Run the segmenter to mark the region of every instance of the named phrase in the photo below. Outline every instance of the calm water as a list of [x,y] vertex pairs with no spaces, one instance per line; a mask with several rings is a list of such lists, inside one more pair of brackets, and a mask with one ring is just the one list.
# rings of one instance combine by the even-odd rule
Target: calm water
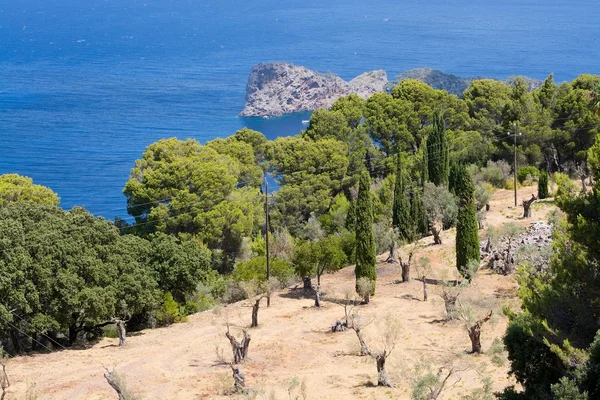
[[254,63],[284,60],[325,72],[331,71],[347,79],[371,69],[385,69],[390,77],[410,68],[426,66],[464,76],[483,75],[503,78],[518,73],[541,79],[553,71],[557,80],[568,80],[583,72],[597,73],[600,56],[600,8],[595,0],[499,0],[492,5],[489,0],[371,0],[367,1],[347,0],[228,0],[0,0],[0,173],[14,172],[33,177],[36,182],[50,187],[60,195],[63,208],[81,204],[96,214],[109,217],[126,215],[126,201],[121,192],[133,163],[149,144],[163,137],[196,138],[202,142],[229,135],[245,125],[263,132],[270,138],[298,133],[307,114],[266,121],[236,118],[243,107],[247,75]]

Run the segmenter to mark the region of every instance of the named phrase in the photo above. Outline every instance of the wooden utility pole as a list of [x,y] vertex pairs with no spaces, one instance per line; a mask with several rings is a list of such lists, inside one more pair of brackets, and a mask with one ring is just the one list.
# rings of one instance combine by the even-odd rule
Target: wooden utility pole
[[522,134],[518,133],[518,127],[517,122],[514,122],[515,131],[514,136],[514,162],[513,166],[514,170],[514,204],[516,208],[517,206],[517,136],[519,136]]
[[[268,190],[268,182],[266,178],[266,172],[264,173],[265,191],[265,228],[266,250],[266,271],[267,285],[269,285],[270,273],[270,264],[269,241],[269,213]],[[267,292],[267,307],[270,307],[270,288]]]

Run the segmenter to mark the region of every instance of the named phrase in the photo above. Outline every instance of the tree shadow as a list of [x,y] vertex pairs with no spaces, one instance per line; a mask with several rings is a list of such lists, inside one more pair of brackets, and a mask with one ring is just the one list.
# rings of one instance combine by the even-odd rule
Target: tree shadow
[[416,297],[411,294],[405,294],[401,296],[396,296],[396,298],[407,300],[423,301],[421,299]]
[[282,298],[293,299],[314,299],[315,294],[313,290],[310,290],[302,288],[292,288],[287,291],[278,293],[280,294],[277,295]]
[[425,280],[427,284],[434,285],[439,285],[441,284],[447,286],[458,286],[460,282],[457,280],[445,280],[429,278],[426,278]]

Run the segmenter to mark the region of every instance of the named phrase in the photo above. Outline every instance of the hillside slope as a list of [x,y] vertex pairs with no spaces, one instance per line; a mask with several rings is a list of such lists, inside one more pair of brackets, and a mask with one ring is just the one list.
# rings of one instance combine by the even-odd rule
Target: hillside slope
[[[329,333],[331,325],[344,317],[344,308],[328,300],[321,309],[314,308],[312,298],[304,298],[302,289],[288,288],[275,295],[270,308],[262,307],[259,314],[259,327],[251,330],[250,360],[241,366],[248,387],[262,391],[258,398],[269,398],[273,391],[276,399],[288,399],[288,382],[295,377],[306,382],[307,399],[355,398],[374,399],[408,399],[410,395],[410,368],[423,357],[435,366],[454,354],[463,354],[463,362],[471,364],[471,369],[459,374],[461,381],[441,397],[447,399],[481,385],[479,372],[492,378],[494,389],[499,390],[513,383],[507,377],[508,365],[498,366],[491,362],[491,355],[467,355],[470,343],[463,324],[457,321],[444,322],[444,301],[437,295],[440,285],[430,284],[428,303],[422,301],[422,283],[414,280],[407,284],[393,284],[400,276],[399,265],[381,262],[378,266],[377,293],[369,305],[361,306],[363,314],[375,317],[375,321],[365,329],[365,339],[375,349],[379,339],[378,324],[386,314],[391,314],[401,325],[400,338],[388,362],[388,370],[397,387],[393,389],[375,387],[377,376],[374,360],[357,356],[358,342],[353,331]],[[231,358],[230,345],[225,337],[224,316],[228,314],[231,325],[249,326],[251,310],[247,301],[221,308],[219,314],[209,311],[191,316],[188,322],[165,328],[144,331],[129,338],[127,347],[117,348],[117,339],[104,339],[87,350],[67,350],[50,354],[17,357],[8,361],[7,370],[11,383],[8,399],[22,399],[28,387],[34,387],[41,399],[115,399],[115,395],[103,377],[104,367],[114,369],[126,378],[129,388],[143,399],[225,399],[224,391],[232,386],[230,367],[220,361],[216,353],[222,351],[226,360]],[[460,297],[493,298],[512,307],[517,307],[515,279],[494,274],[483,269]],[[454,229],[443,234],[444,246],[431,246],[431,238],[422,239],[423,247],[415,257],[425,256],[431,258],[433,270],[432,279],[450,279],[454,277]],[[509,221],[525,225],[534,220],[543,219],[550,206],[542,204],[535,208],[532,220],[519,220],[521,209],[511,209],[512,191],[500,190],[493,195],[488,221],[494,226]],[[327,298],[341,298],[345,290],[354,287],[354,270],[350,267],[323,278]],[[506,328],[506,317],[498,316],[496,323],[484,325],[482,336],[483,349],[487,350],[495,338],[501,338]],[[527,187],[519,190],[519,198],[526,198],[536,191],[536,187]],[[239,338],[241,329],[235,327],[231,329]]]

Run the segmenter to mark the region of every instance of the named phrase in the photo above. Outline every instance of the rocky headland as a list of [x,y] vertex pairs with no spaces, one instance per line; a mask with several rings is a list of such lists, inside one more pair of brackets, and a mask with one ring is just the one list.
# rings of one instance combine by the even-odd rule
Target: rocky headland
[[325,74],[310,70],[304,67],[282,62],[259,64],[253,67],[248,79],[245,105],[244,110],[240,113],[240,117],[275,117],[293,113],[311,111],[321,108],[329,108],[337,98],[353,93],[365,98],[377,92],[383,91],[388,81],[386,73],[381,70],[369,72],[360,75],[349,82],[345,81],[336,75],[329,73]]
[[[249,75],[246,92],[245,106],[239,117],[276,117],[288,114],[311,111],[321,108],[329,108],[339,97],[354,93],[366,99],[374,93],[388,91],[405,79],[415,79],[426,83],[435,89],[445,90],[460,97],[472,80],[481,78],[466,78],[427,68],[419,68],[407,71],[399,75],[392,81],[388,81],[386,71],[378,70],[364,73],[348,82],[331,73],[320,73],[301,66],[283,62],[257,64],[253,67]],[[540,82],[530,78],[525,78],[531,91],[539,86]],[[506,83],[513,84],[515,77],[510,77]]]

